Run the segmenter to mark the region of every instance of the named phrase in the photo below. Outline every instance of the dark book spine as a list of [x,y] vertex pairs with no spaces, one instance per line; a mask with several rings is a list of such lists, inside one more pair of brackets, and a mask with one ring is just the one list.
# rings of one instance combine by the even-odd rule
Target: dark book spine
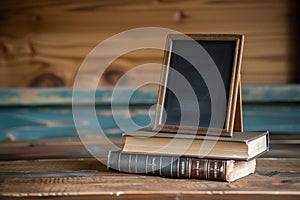
[[178,178],[187,178],[200,179],[213,180],[226,181],[226,172],[227,160],[219,160],[203,159],[187,157],[179,157],[173,156],[138,154],[128,153],[120,151],[110,151],[108,158],[107,167],[111,169],[116,170],[121,172],[141,174],[154,175],[165,177]]

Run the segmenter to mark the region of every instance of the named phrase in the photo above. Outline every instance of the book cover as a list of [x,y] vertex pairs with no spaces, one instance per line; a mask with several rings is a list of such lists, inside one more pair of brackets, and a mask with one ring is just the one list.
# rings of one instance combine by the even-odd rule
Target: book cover
[[235,132],[233,137],[224,137],[208,136],[184,134],[160,133],[153,132],[146,130],[139,130],[133,132],[124,134],[126,139],[123,151],[134,153],[134,152],[150,154],[176,155],[180,155],[192,157],[223,159],[249,160],[259,156],[269,149],[269,132]]
[[179,178],[198,179],[207,180],[224,181],[231,182],[255,172],[256,160],[247,161],[222,160],[212,159],[202,159],[190,157],[183,157],[162,155],[129,153],[121,151],[109,151],[107,166],[109,168],[121,172],[137,174],[141,174],[152,175],[171,178]]

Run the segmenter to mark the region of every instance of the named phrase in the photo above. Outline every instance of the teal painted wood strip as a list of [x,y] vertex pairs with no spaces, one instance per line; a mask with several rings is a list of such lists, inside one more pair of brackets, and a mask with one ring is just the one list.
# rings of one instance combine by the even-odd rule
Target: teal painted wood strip
[[[0,141],[11,139],[20,140],[28,140],[66,138],[74,138],[78,137],[72,114],[72,108],[69,106],[50,106],[46,107],[2,107],[0,110]],[[291,133],[295,134],[300,133],[300,105],[298,104],[264,104],[256,104],[250,103],[243,106],[244,125],[245,131],[269,130],[271,134],[284,133]],[[135,130],[137,126],[132,126],[129,122],[130,118],[140,127],[151,125],[154,114],[153,110],[149,111],[150,105],[136,105],[130,108],[130,114],[127,113],[127,108],[119,105],[113,117],[110,106],[96,106],[97,119],[103,130],[103,133],[110,137],[121,137],[123,131],[119,127],[120,123],[123,129],[129,130]],[[79,130],[83,132],[87,136],[100,133],[98,129],[90,123],[91,114],[88,109],[82,108],[82,121],[79,121]],[[118,119],[118,124],[116,118]]]
[[268,130],[271,134],[278,133],[289,133],[300,134],[300,104],[276,103],[278,104],[254,104],[243,104],[243,113],[244,129],[247,131],[255,131]]
[[[43,89],[0,89],[0,106],[46,106],[53,105],[51,106],[59,105],[59,106],[72,104],[72,94],[73,90],[70,88],[47,88]],[[132,97],[130,99],[131,104],[152,104],[156,102],[157,98],[157,87],[145,87],[137,89],[130,87],[122,87],[117,89],[107,88],[97,89],[95,93],[91,93],[92,91],[88,89],[78,89],[78,94],[79,99],[75,100],[81,104],[90,104],[92,100],[87,98],[88,94],[95,94],[95,104],[100,105],[108,105],[111,103],[112,97],[113,92],[118,93],[117,98],[113,99],[114,103],[119,104],[126,104],[127,100],[126,97],[128,93],[134,92]]]
[[283,84],[279,85],[273,84],[275,85],[243,85],[242,87],[243,101],[247,103],[254,102],[300,102],[300,84]]
[[[7,140],[31,140],[44,139],[67,138],[74,138],[78,137],[73,118],[72,109],[70,106],[61,107],[49,106],[51,107],[2,107],[0,110],[0,141]],[[129,115],[125,106],[119,106],[115,111],[115,115],[113,116],[110,106],[96,106],[96,117],[103,130],[102,134],[105,134],[110,137],[120,137],[124,131],[119,128],[119,126],[126,130],[131,131],[136,130],[138,126],[142,127],[149,126],[152,121],[151,117],[155,116],[153,110],[149,111],[150,106],[137,105],[130,109]],[[102,133],[97,128],[96,126],[90,123],[93,116],[89,109],[82,107],[81,112],[82,120],[78,121],[77,127],[79,131],[83,132],[85,136],[90,137],[89,136]],[[133,126],[129,122],[130,118],[137,125]]]
[[[0,106],[26,106],[47,105],[45,106],[54,105],[72,105],[72,88],[48,88],[46,89],[0,89]],[[243,102],[300,102],[300,84],[289,84],[287,85],[242,85]],[[119,93],[118,98],[114,99],[115,104],[126,104],[126,94],[132,91],[136,91],[134,94],[129,101],[133,104],[154,104],[157,100],[157,87],[144,87],[137,90],[131,87],[123,87],[118,90]],[[95,103],[98,105],[110,105],[113,89],[111,88],[104,88],[102,89],[97,89],[95,95]],[[78,93],[80,98],[76,100],[82,104],[87,104],[91,101],[86,97],[90,90],[84,89],[80,89]]]
[[[77,136],[72,114],[71,99],[73,90],[60,88],[61,89],[52,88],[54,89],[32,89],[0,90],[0,140],[14,139],[18,140],[58,138],[73,138]],[[267,86],[243,86],[243,93],[244,99],[243,104],[244,126],[246,131],[267,130],[272,134],[281,133],[300,133],[300,110],[299,89],[299,85]],[[109,88],[97,90],[96,95],[96,110],[97,118],[102,127],[105,134],[112,137],[120,137],[122,132],[116,122],[115,117],[121,120],[122,127],[127,130],[131,130],[135,128],[128,123],[128,119],[132,119],[138,126],[145,126],[150,125],[154,115],[153,110],[149,112],[149,108],[156,102],[157,88],[154,87],[150,88],[143,88],[135,92],[130,100],[132,104],[130,115],[126,113],[128,108],[124,97],[122,95],[126,96],[134,88],[122,88],[119,98],[116,99],[117,109],[116,116],[113,117],[110,105],[111,96],[113,91]],[[82,114],[85,121],[78,127],[88,135],[98,133],[89,123],[90,112],[84,112],[84,106]],[[85,95],[88,91],[81,89],[82,99],[78,99],[83,105],[86,103]]]

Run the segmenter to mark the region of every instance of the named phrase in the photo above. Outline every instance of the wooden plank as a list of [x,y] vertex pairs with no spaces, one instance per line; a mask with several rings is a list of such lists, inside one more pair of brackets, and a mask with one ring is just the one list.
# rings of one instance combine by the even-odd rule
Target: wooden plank
[[[29,161],[25,160],[18,160],[10,162],[0,162],[0,166],[1,166],[0,172],[1,176],[5,176],[8,175],[8,176],[15,173],[25,174],[27,173],[48,172],[71,171],[107,171],[106,166],[102,164],[97,160],[92,158],[82,159],[71,158],[69,159],[53,159],[33,160]],[[20,166],[24,166],[22,167],[20,169]]]
[[[226,194],[226,196],[222,195],[210,195],[212,196],[197,194],[185,194],[177,193],[175,194],[146,194],[148,195],[142,194],[123,194],[120,198],[120,195],[115,195],[105,196],[101,196],[106,199],[114,199],[118,198],[127,199],[146,199],[144,200],[163,199],[169,200],[178,199],[190,199],[217,200],[221,200],[225,198],[228,199],[237,200],[241,198],[246,199],[244,200],[261,199],[265,199],[267,195],[253,194],[244,195],[234,194]],[[56,199],[73,200],[79,200],[83,198],[82,196],[58,196],[60,197],[55,197]],[[100,196],[94,195],[87,195],[89,196],[84,196],[84,199],[93,200],[98,200]],[[296,195],[285,195],[284,198],[287,199],[293,199],[298,200],[299,197]],[[280,200],[284,197],[280,196],[272,196],[271,198],[275,200]],[[6,197],[6,199],[11,200],[21,199],[18,197]],[[43,197],[43,199],[47,200],[51,200],[54,198],[52,197]],[[40,197],[32,197],[29,199],[40,199]]]
[[[293,56],[289,39],[293,33],[290,29],[290,20],[293,15],[292,11],[289,7],[289,1],[275,0],[260,1],[256,0],[222,1],[218,2],[190,0],[183,2],[177,0],[167,1],[156,1],[136,0],[123,2],[119,0],[107,3],[94,1],[83,1],[67,0],[59,2],[46,1],[42,3],[34,3],[30,1],[18,1],[14,3],[1,2],[0,10],[1,14],[0,23],[0,44],[1,72],[0,87],[68,87],[72,86],[77,72],[83,60],[92,49],[100,42],[115,34],[132,28],[149,26],[170,28],[185,33],[242,33],[246,35],[243,70],[243,83],[291,83],[297,79],[296,73],[297,69],[292,64]],[[126,74],[126,72],[141,64],[151,62],[162,63],[162,52],[156,51],[143,50],[136,52],[131,52],[127,55],[121,56],[107,69],[109,69],[99,81],[99,87],[113,86],[121,76],[126,75],[126,79],[121,84],[128,86],[136,85],[142,80],[158,80],[160,73],[160,69],[151,69],[144,71],[138,77],[136,73]],[[95,73],[101,66],[97,66],[86,74],[88,78],[79,84],[83,86],[91,86],[91,80],[98,81],[99,77],[95,77]],[[95,58],[94,63],[100,63],[103,57],[112,55],[118,46],[114,44],[106,49],[107,54]]]
[[[82,143],[79,139],[58,139],[54,140],[33,140],[23,141],[5,142],[1,142],[0,149],[0,160],[23,160],[46,159],[57,159],[62,158],[66,159],[79,158],[90,158],[93,156],[88,152],[90,151],[105,157],[102,151],[103,149],[99,147],[99,142],[98,144],[96,139],[95,142],[90,141],[94,143],[89,143],[90,147],[89,149],[85,148]],[[111,142],[118,146],[122,148],[124,144],[124,138],[110,138]]]
[[[0,194],[1,198],[12,199],[19,197],[36,198],[42,197],[45,199],[55,197],[61,199],[71,199],[82,198],[89,199],[122,197],[123,198],[134,198],[138,199],[143,198],[163,197],[172,198],[197,198],[210,199],[227,198],[234,199],[239,198],[252,199],[250,198],[263,199],[269,197],[273,199],[279,198],[297,199],[300,194],[298,190],[300,182],[300,163],[298,151],[299,149],[300,139],[298,135],[289,135],[271,136],[271,153],[273,150],[273,144],[278,144],[286,139],[298,145],[293,148],[289,142],[285,145],[281,146],[279,150],[283,150],[281,156],[286,158],[276,159],[273,158],[279,156],[278,151],[274,152],[270,159],[259,159],[257,165],[257,169],[254,174],[230,184],[226,183],[196,180],[168,179],[157,177],[119,173],[108,171],[105,166],[98,161],[90,157],[91,156],[83,147],[79,140],[58,140],[36,141],[14,142],[2,142],[0,146],[0,159],[3,160],[16,159],[15,161],[0,161]],[[125,141],[117,139],[113,139],[114,143],[121,145]],[[98,146],[95,140],[93,145]],[[104,154],[100,150],[98,154]]]
[[[42,107],[2,107],[0,114],[0,140],[23,140],[44,139],[67,138],[78,138],[77,130],[75,127],[71,106],[62,107],[44,106]],[[243,104],[244,131],[269,130],[271,134],[280,133],[292,133],[296,134],[300,133],[300,128],[299,124],[300,116],[300,107],[298,103],[273,103],[275,104],[257,103],[253,103]],[[129,113],[126,106],[119,106],[113,114],[110,106],[96,106],[96,117],[104,132],[109,137],[120,137],[122,132],[121,128],[125,128],[129,130],[137,127],[126,123],[131,118],[138,126],[147,126],[151,121],[154,116],[154,110],[149,111],[151,105],[135,105],[130,108]],[[91,111],[83,106],[81,108],[81,115],[82,119],[77,123],[79,130],[85,130],[86,136],[93,135],[100,132],[95,127],[94,129],[89,120],[94,115],[88,111]],[[122,126],[115,123],[114,119],[118,119],[122,121]]]
[[243,99],[245,103],[264,102],[268,103],[275,102],[295,102],[295,103],[299,102],[300,98],[300,86],[297,84],[292,84],[288,85],[282,84],[283,85],[278,84],[276,85],[243,85],[242,90],[243,88]]
[[[8,148],[19,153],[19,159],[36,159],[32,161],[19,160],[11,162],[0,162],[0,191],[1,195],[33,197],[43,196],[43,198],[51,197],[55,197],[63,199],[67,198],[99,198],[99,196],[111,198],[116,196],[127,197],[142,198],[146,197],[150,198],[163,195],[171,198],[177,195],[176,191],[180,191],[180,197],[185,198],[192,198],[201,197],[205,199],[207,194],[210,194],[209,199],[217,195],[216,198],[231,198],[235,199],[237,195],[247,198],[265,198],[269,195],[275,198],[280,197],[288,197],[293,199],[297,194],[292,192],[298,187],[299,181],[299,160],[295,159],[263,160],[258,160],[258,167],[255,174],[232,184],[210,182],[206,181],[169,179],[165,180],[157,177],[150,177],[122,174],[110,172],[96,160],[89,158],[89,154],[86,151],[86,159],[77,159],[83,157],[76,145],[81,145],[80,141],[49,141],[13,142],[1,143],[0,148]],[[166,184],[171,187],[164,187],[163,191],[151,188],[150,186],[156,184],[162,185]],[[282,142],[282,139],[290,137],[294,141],[300,140],[299,137],[282,135],[276,139]],[[63,154],[67,159],[53,159],[56,153],[61,156]],[[289,149],[293,152],[297,152],[297,149],[290,149],[290,146],[286,146],[282,149]],[[36,149],[27,153],[30,157],[25,157],[26,153],[26,149]],[[129,180],[132,183],[130,187],[126,187]],[[43,154],[43,150],[47,149],[48,154]],[[47,160],[35,160],[38,158],[43,158]],[[192,188],[186,186],[192,184]],[[285,152],[284,156],[290,155]],[[273,188],[270,192],[269,187]],[[256,181],[257,178],[262,181]],[[200,188],[199,185],[205,185]],[[291,174],[289,170],[293,171]],[[64,149],[58,147],[64,147]]]
[[[290,10],[295,14],[291,15],[291,22],[290,29],[295,33],[290,37],[289,41],[290,47],[291,45],[291,57],[297,58],[299,57],[300,47],[300,41],[298,36],[300,33],[300,26],[298,22],[299,22],[300,14],[298,11],[300,9],[300,5],[299,2],[295,1],[292,1],[289,5],[289,10]],[[294,59],[294,62],[291,63],[292,66],[295,66],[296,70],[295,74],[296,73],[298,74],[298,78],[294,81],[297,83],[300,83],[300,70],[298,66],[298,62],[297,59]],[[293,24],[295,25],[292,25]]]
[[[26,141],[0,142],[0,160],[23,160],[46,159],[57,159],[61,158],[65,159],[82,158],[92,158],[88,151],[90,151],[102,157],[105,157],[103,149],[99,148],[99,144],[96,140],[89,145],[89,149],[86,149],[82,144],[80,140],[76,139],[58,139],[54,140],[32,140]],[[263,155],[263,157],[274,158],[300,158],[299,150],[300,142],[300,135],[294,135],[282,134],[280,135],[270,135],[270,151]],[[121,148],[123,147],[124,142],[124,138],[109,138],[113,143]]]
[[[0,89],[0,106],[37,106],[72,105],[72,89],[66,88],[51,88],[47,89]],[[243,103],[276,102],[300,102],[300,86],[296,84],[270,84],[268,85],[242,85],[242,95]],[[153,86],[147,86],[135,90],[134,87],[123,87],[117,91],[125,94],[133,91],[135,92],[133,96],[129,101],[133,104],[142,104],[151,105],[157,102],[157,87]],[[113,88],[102,88],[95,91],[95,105],[110,105]],[[92,91],[88,89],[78,89],[78,96],[83,98],[77,100],[77,102],[81,102],[82,105],[87,104],[91,101],[85,97]],[[126,104],[127,101],[121,93],[120,98],[114,100],[114,102],[121,105]]]
[[[0,90],[0,128],[0,140],[22,140],[66,138],[77,138],[78,136],[72,113],[72,89],[28,89],[6,90]],[[245,131],[268,130],[272,133],[300,133],[300,127],[299,123],[300,117],[300,91],[298,85],[244,85],[242,89],[243,97],[243,114]],[[130,98],[131,105],[128,113],[126,98],[119,98],[114,101],[117,105],[113,116],[110,104],[113,89],[101,89],[97,90],[95,96],[96,112],[97,118],[105,133],[110,137],[120,137],[122,132],[119,126],[114,120],[116,117],[124,122],[122,126],[128,130],[133,128],[126,120],[130,118],[139,126],[144,126],[151,125],[151,120],[154,116],[154,110],[149,110],[152,105],[156,103],[157,91],[157,87],[146,87],[135,91],[134,95]],[[82,114],[87,119],[92,118],[92,114],[86,106],[90,105],[86,97],[89,91],[83,89],[79,91],[81,99],[76,102],[80,102]],[[79,129],[84,129],[87,135],[92,135],[100,130],[90,128],[89,120],[79,121]],[[127,94],[133,88],[122,88],[121,94]]]
[[[0,167],[1,165],[0,173],[2,176],[12,177],[18,174],[25,176],[30,173],[37,175],[39,172],[46,173],[62,172],[63,173],[75,171],[87,171],[89,170],[93,173],[97,171],[102,172],[114,172],[107,169],[106,165],[93,158],[71,158],[69,159],[46,159],[26,160],[4,161],[0,161]],[[299,159],[293,158],[280,158],[275,159],[265,158],[258,158],[257,161],[257,172],[260,173],[261,172],[268,173],[276,171],[279,172],[285,172],[292,171],[299,172],[300,167],[300,163]],[[115,173],[118,175],[122,176],[126,173]],[[275,174],[270,174],[270,176],[275,176]]]
[[[113,113],[111,106],[107,105],[108,106],[97,106],[95,113],[90,110],[94,108],[91,106],[79,106],[76,111],[80,113],[80,119],[77,120],[77,128],[75,125],[71,106],[59,106],[55,107],[51,106],[45,106],[41,107],[37,106],[33,107],[2,107],[0,114],[0,140],[18,140],[39,139],[72,138],[78,138],[78,131],[80,130],[85,133],[80,136],[86,137],[102,133],[107,135],[109,137],[120,137],[124,130],[128,131],[147,126],[151,123],[151,118],[154,114],[154,110],[150,109],[150,105],[134,105],[129,108],[125,105],[116,105]],[[102,130],[99,129],[89,120],[94,118],[97,120],[102,129]],[[128,119],[132,119],[134,123],[128,123]]]
[[272,133],[300,133],[299,119],[300,121],[300,107],[299,103],[276,103],[272,104],[260,103],[262,104],[256,103],[258,104],[246,104],[243,106],[244,110],[243,114],[245,123],[244,124],[244,129],[249,131],[262,130],[268,130]]
[[242,103],[242,92],[241,77],[240,79],[238,89],[237,101],[235,114],[234,121],[234,131],[241,132],[243,132],[243,117],[242,110],[243,112]]
[[[257,169],[254,174],[230,184],[228,183],[188,179],[168,179],[164,178],[113,172],[97,168],[97,161],[88,159],[76,160],[58,160],[14,161],[1,162],[0,193],[3,197],[51,197],[60,197],[77,195],[83,197],[91,195],[104,196],[116,196],[127,197],[127,195],[136,195],[138,199],[148,195],[175,195],[179,192],[181,198],[201,195],[204,197],[208,196],[226,197],[229,195],[251,196],[256,195],[261,198],[281,196],[282,198],[299,196],[300,176],[299,170],[300,166],[299,159],[259,159],[257,165]],[[43,168],[46,164],[52,167]],[[17,167],[10,168],[14,165]]]
[[[67,88],[50,88],[44,89],[24,88],[22,89],[0,89],[0,106],[52,106],[59,105],[57,106],[72,105],[72,95],[73,89]],[[129,100],[133,104],[152,104],[156,102],[157,96],[157,87],[143,87],[136,89],[133,87],[124,87],[117,89],[119,99],[113,99],[115,104],[123,105],[127,103],[128,99],[123,97],[127,95],[121,95],[126,94],[134,91],[133,97]],[[103,88],[95,90],[95,105],[110,105],[112,98],[112,93],[114,92],[114,88]],[[76,102],[80,102],[81,105],[90,104],[91,100],[86,98],[87,94],[94,93],[93,90],[89,89],[79,88],[77,91],[77,96],[81,98],[76,100]]]
[[[147,200],[158,199],[162,199],[162,198],[167,200],[180,199],[191,199],[218,200],[226,198],[227,199],[237,200],[241,198],[245,199],[246,200],[259,199],[263,199],[262,200],[266,198],[266,195],[254,194],[241,195],[237,194],[226,194],[226,196],[222,195],[211,195],[211,196],[199,194],[184,194],[179,193],[175,194],[146,194],[148,195],[142,194],[123,194],[120,198],[120,195],[102,196],[106,199],[114,199],[118,198],[127,199],[143,199]],[[67,200],[72,199],[78,200],[76,199],[82,199],[82,196],[62,196],[58,197],[54,197],[57,199],[63,199]],[[84,198],[90,200],[94,200],[99,199],[99,196],[95,195],[87,195],[89,196],[84,196]],[[293,199],[298,200],[299,197],[296,195],[285,195],[284,198],[287,199]],[[270,198],[274,199],[275,200],[280,200],[284,197],[281,195],[279,196],[271,196]],[[10,200],[13,199],[21,199],[18,197],[7,197],[6,199]],[[43,199],[50,200],[54,199],[53,198],[53,197],[43,197]],[[40,197],[32,197],[29,199],[40,199]]]

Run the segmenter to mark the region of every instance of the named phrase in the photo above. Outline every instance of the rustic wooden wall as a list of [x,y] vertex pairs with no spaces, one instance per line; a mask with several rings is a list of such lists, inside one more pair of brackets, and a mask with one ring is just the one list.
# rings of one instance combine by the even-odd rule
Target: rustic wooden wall
[[[296,68],[291,64],[292,50],[290,19],[292,15],[288,0],[237,0],[233,1],[209,0],[189,0],[185,1],[169,0],[165,1],[133,0],[129,1],[117,0],[109,1],[45,0],[41,1],[29,0],[12,0],[0,2],[0,87],[31,87],[54,86],[72,86],[77,71],[82,61],[93,48],[101,41],[119,32],[138,27],[153,26],[170,28],[187,33],[242,33],[246,35],[244,56],[242,69],[243,83],[289,83],[295,81],[297,77]],[[151,62],[161,63],[162,57],[162,51],[145,50],[130,53],[120,58],[111,65],[100,81],[103,86],[111,86],[128,70],[140,64]],[[150,69],[138,75],[134,74],[123,81],[123,85],[133,85],[140,79],[157,80],[160,75],[160,69]],[[81,84],[89,87],[89,81]],[[93,76],[92,70],[89,76]]]

